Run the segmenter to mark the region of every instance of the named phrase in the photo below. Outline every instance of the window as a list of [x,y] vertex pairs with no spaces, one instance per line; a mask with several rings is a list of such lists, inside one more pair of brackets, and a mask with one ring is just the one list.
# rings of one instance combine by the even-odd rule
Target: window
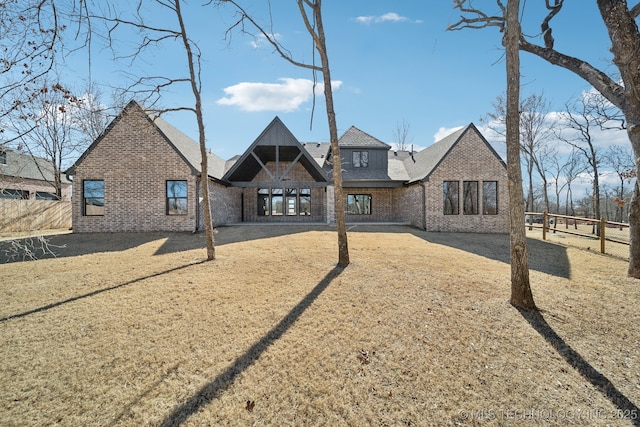
[[347,214],[354,215],[371,215],[371,203],[372,197],[371,195],[355,194],[349,194],[347,197]]
[[269,189],[263,189],[258,189],[258,198],[257,202],[258,206],[258,216],[268,216],[270,211],[269,199]]
[[285,195],[285,211],[286,215],[297,215],[298,211],[297,210],[297,189],[293,188],[287,188]]
[[59,200],[55,193],[37,191],[35,196],[36,200]]
[[83,184],[84,216],[100,216],[104,215],[104,180],[85,180]]
[[29,199],[29,193],[28,191],[13,189],[0,189],[0,199]]
[[463,214],[468,215],[476,215],[479,213],[478,204],[478,181],[463,181]]
[[484,181],[482,191],[482,215],[498,215],[498,193],[497,189],[498,183],[497,181]]
[[257,202],[258,216],[279,215],[295,216],[296,215],[311,215],[310,209],[311,201],[311,190],[308,188],[288,188],[284,189],[280,188],[275,188],[271,189],[265,188],[258,189]]
[[184,215],[188,214],[188,196],[187,181],[181,180],[168,180],[166,183],[166,215]]
[[444,215],[459,215],[459,181],[444,181],[443,186],[444,210]]
[[3,150],[0,150],[0,165],[6,165],[7,163],[7,152]]
[[367,167],[368,167],[368,151],[354,151],[352,157],[352,163],[354,168]]
[[271,198],[271,215],[283,215],[283,189],[279,188],[275,188],[271,190],[272,197]]
[[299,200],[299,215],[311,215],[310,209],[311,191],[312,190],[308,189],[300,189]]

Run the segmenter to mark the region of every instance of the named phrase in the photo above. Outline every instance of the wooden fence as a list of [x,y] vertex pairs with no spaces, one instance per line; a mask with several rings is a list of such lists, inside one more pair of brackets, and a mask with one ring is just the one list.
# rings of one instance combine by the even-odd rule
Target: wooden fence
[[609,221],[606,221],[604,217],[599,220],[591,218],[577,217],[556,214],[552,214],[545,212],[540,213],[526,212],[526,224],[529,229],[538,228],[542,229],[542,239],[548,240],[550,234],[560,233],[592,240],[599,244],[599,252],[623,257],[628,259],[628,247],[630,243],[629,228],[629,224]]
[[25,200],[4,199],[0,199],[0,232],[19,232],[52,229],[69,229],[72,225],[72,206],[70,201]]

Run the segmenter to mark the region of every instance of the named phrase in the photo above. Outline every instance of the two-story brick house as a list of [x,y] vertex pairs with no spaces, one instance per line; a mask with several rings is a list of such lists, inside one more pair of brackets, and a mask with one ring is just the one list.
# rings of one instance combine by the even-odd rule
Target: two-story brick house
[[[355,127],[350,128],[339,138],[347,223],[406,223],[430,231],[508,232],[508,200],[506,165],[474,126],[470,125],[419,152],[395,151],[388,145]],[[162,119],[152,115],[132,101],[68,171],[74,182],[73,207],[73,227],[76,232],[104,231],[203,230],[200,188],[200,153],[198,144]],[[214,226],[241,223],[334,223],[335,217],[332,169],[338,163],[332,154],[329,143],[300,143],[277,116],[242,155],[225,161],[212,154],[208,156],[208,177]]]

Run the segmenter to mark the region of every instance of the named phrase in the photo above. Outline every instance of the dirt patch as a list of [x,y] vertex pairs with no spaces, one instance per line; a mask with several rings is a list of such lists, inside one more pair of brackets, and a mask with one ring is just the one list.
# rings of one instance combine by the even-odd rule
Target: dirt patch
[[56,235],[49,240],[60,247],[57,258],[0,265],[0,360],[0,424],[5,425],[389,425],[531,425],[633,425],[640,399],[639,281],[625,277],[626,261],[534,239],[529,240],[532,289],[542,314],[520,313],[508,304],[510,280],[508,236],[422,232],[409,227],[353,227],[348,234],[352,264],[344,270],[336,269],[337,237],[331,227],[222,227],[217,236],[217,261],[204,263],[204,236],[178,233]]

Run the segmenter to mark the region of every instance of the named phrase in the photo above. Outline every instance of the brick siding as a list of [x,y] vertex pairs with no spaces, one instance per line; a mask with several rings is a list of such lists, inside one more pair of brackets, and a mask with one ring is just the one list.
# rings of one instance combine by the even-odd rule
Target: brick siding
[[[123,113],[99,142],[92,147],[90,154],[77,166],[73,188],[73,232],[170,231],[194,231],[196,224],[196,186],[197,180],[191,169],[172,147],[161,135],[143,113],[134,110]],[[188,215],[166,215],[166,180],[186,180],[188,187]],[[83,216],[83,180],[104,180],[104,216]]]
[[[508,186],[507,173],[505,168],[475,132],[466,132],[462,138],[431,175],[425,184],[426,190],[426,230],[433,231],[478,232],[487,233],[507,233],[509,229]],[[462,210],[462,202],[461,198],[463,181],[479,181],[479,202],[481,212],[482,188],[482,181],[498,181],[498,215],[463,215]],[[460,213],[456,215],[444,215],[443,194],[443,181],[460,181]]]

